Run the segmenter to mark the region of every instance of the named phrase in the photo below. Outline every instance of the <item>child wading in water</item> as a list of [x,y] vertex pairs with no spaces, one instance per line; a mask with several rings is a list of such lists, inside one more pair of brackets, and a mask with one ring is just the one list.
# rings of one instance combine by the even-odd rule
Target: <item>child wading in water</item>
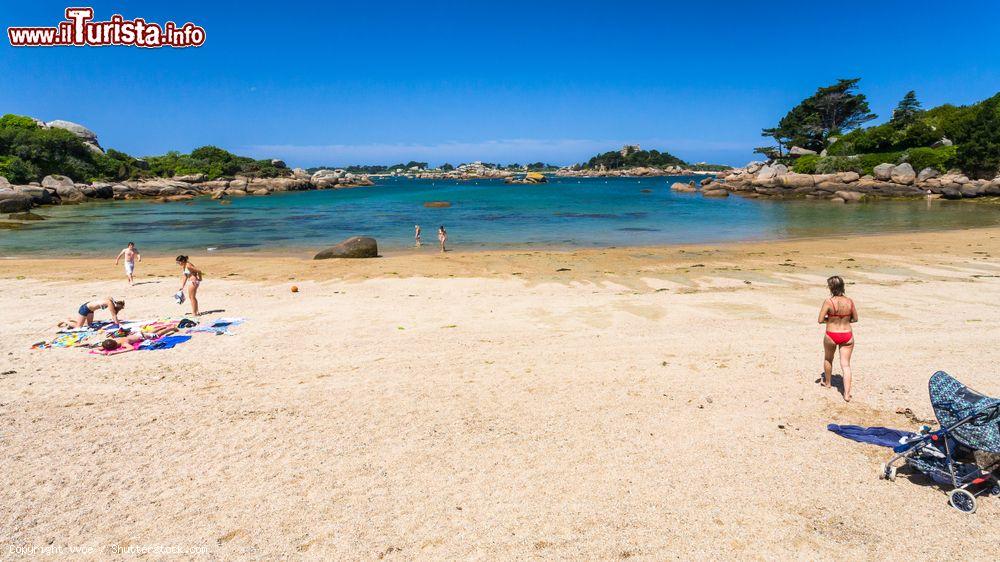
[[422,244],[421,235],[421,228],[419,225],[415,225],[415,246],[419,248]]
[[438,237],[442,253],[446,251],[447,233],[443,225],[439,226]]
[[845,296],[845,282],[840,276],[832,276],[827,281],[831,297],[824,301],[819,314],[818,323],[826,325],[826,331],[823,339],[824,351],[824,368],[822,385],[827,388],[831,386],[832,374],[832,362],[837,350],[840,349],[840,363],[843,374],[843,396],[845,401],[850,402],[851,398],[852,374],[850,362],[855,343],[851,325],[858,321],[858,314],[853,300]]

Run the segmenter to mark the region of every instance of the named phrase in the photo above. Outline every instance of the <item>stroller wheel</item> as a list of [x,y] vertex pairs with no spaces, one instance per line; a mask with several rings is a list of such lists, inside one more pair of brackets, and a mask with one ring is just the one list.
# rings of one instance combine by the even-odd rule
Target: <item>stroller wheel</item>
[[996,496],[1000,496],[1000,483],[996,484],[994,484],[990,490],[990,495]]
[[897,471],[896,467],[888,465],[887,463],[881,463],[880,469],[879,478],[891,481],[895,480]]
[[949,504],[956,509],[964,513],[971,514],[975,512],[977,508],[977,502],[974,495],[963,489],[954,489],[949,495]]

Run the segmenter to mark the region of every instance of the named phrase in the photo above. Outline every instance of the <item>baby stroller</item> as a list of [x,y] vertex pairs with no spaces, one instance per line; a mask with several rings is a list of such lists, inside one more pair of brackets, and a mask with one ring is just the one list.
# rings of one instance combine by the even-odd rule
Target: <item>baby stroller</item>
[[993,471],[1000,470],[1000,399],[987,397],[968,388],[945,372],[938,371],[929,380],[930,401],[941,427],[935,432],[925,425],[920,434],[894,448],[895,456],[881,466],[880,478],[894,481],[899,461],[928,476],[938,484],[952,487],[949,497],[949,505],[965,513],[974,513],[978,507],[976,497],[985,494],[1000,495],[1000,483]]

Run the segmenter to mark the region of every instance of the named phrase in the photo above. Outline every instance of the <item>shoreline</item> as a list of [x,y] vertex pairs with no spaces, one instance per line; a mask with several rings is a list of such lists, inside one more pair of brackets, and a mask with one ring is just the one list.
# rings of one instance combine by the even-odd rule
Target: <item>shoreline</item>
[[[736,241],[712,243],[594,248],[566,248],[466,249],[438,252],[435,245],[425,245],[420,251],[392,250],[381,252],[379,258],[313,260],[312,255],[319,249],[270,249],[257,252],[220,253],[189,253],[191,259],[211,275],[212,270],[244,280],[276,280],[282,273],[293,280],[364,279],[376,277],[488,277],[518,275],[528,278],[574,278],[582,272],[589,278],[613,277],[616,273],[601,274],[600,263],[608,262],[643,267],[682,264],[697,256],[711,256],[717,261],[742,261],[749,254],[775,252],[794,252],[813,255],[817,258],[886,252],[908,252],[917,245],[926,251],[953,252],[957,256],[974,253],[962,251],[961,244],[978,248],[985,242],[1000,248],[1000,227],[973,227],[932,230]],[[119,274],[121,266],[113,267],[113,255],[102,256],[37,256],[0,258],[0,279],[26,277],[49,280],[81,279],[88,275],[108,275],[113,278]],[[174,273],[173,253],[164,256],[146,257],[137,266],[137,281],[149,276],[168,277]],[[545,269],[544,262],[576,264],[583,269],[572,274],[553,276],[554,269]]]

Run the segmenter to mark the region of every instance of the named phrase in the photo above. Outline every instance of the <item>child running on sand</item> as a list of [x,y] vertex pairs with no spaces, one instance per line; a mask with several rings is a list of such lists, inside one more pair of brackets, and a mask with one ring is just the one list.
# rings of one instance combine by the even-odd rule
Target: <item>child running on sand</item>
[[118,256],[116,258],[115,263],[116,267],[123,256],[125,260],[124,267],[129,284],[133,285],[133,277],[136,260],[137,261],[141,262],[141,254],[136,250],[134,242],[129,241],[126,248],[122,249]]
[[94,323],[94,315],[97,310],[108,310],[110,314],[112,322],[116,324],[119,323],[118,312],[122,310],[125,306],[125,300],[115,300],[108,296],[105,300],[84,302],[79,308],[76,316],[58,324],[59,328],[77,328],[88,327]]
[[832,374],[832,362],[837,350],[840,349],[840,363],[843,373],[843,397],[846,402],[851,402],[852,373],[850,362],[854,347],[854,339],[851,324],[858,321],[858,314],[853,300],[845,296],[845,282],[840,276],[832,276],[827,281],[831,297],[824,301],[819,314],[818,323],[827,325],[823,341],[824,347],[824,368],[822,386],[829,388],[831,384]]

